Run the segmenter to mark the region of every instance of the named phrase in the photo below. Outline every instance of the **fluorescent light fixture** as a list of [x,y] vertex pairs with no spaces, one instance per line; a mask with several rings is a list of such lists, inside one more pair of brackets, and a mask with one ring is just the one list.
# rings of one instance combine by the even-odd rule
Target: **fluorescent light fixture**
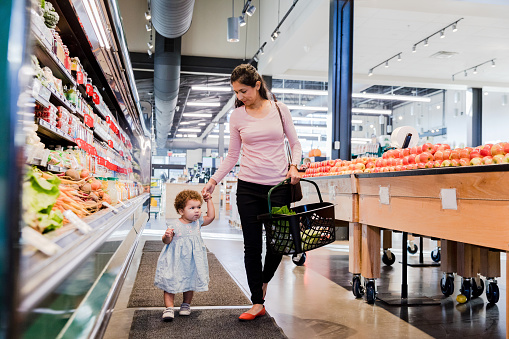
[[327,129],[328,128],[323,126],[321,127],[315,126],[311,126],[295,125],[295,128],[298,130],[311,130],[322,131],[326,131]]
[[358,108],[352,108],[352,113],[356,113],[373,114],[384,114],[388,115],[392,114],[392,110],[376,109]]
[[318,111],[328,111],[328,107],[310,106],[289,105],[288,105],[287,104],[288,109],[293,110],[301,110]]
[[[211,134],[207,137],[212,138],[219,138],[219,135],[213,135]],[[230,136],[228,135],[224,135],[225,140],[226,138],[230,138]]]
[[371,138],[357,138],[353,137],[355,138],[351,138],[351,141],[355,141],[370,142],[371,140]]
[[151,19],[151,15],[149,11],[147,11],[146,13],[145,11],[145,16],[146,20],[150,20]]
[[199,123],[196,125],[200,126],[204,126],[207,124],[205,123]]
[[290,94],[311,95],[320,95],[324,96],[328,95],[328,91],[324,90],[320,90],[302,89],[282,88],[273,88],[272,91],[273,93],[284,94]]
[[220,105],[220,103],[216,102],[189,102],[188,101],[187,106],[202,107],[219,107]]
[[99,30],[91,10],[90,5],[88,0],[85,0],[83,3],[88,16],[91,23],[96,36],[100,47],[104,47],[105,46],[103,41]]
[[176,137],[179,138],[196,138],[197,136],[197,134],[176,134]]
[[322,118],[304,117],[292,117],[292,120],[295,121],[312,121],[310,122],[321,121],[326,122],[327,120],[326,118]]
[[385,63],[385,68],[388,68],[389,66],[389,64],[387,60]]
[[[95,0],[89,0],[91,5],[92,11],[94,13],[96,22],[106,48],[109,49],[110,47],[106,34],[105,29],[102,24],[102,23],[97,7]],[[84,1],[87,2],[87,0]]]
[[374,99],[389,100],[401,101],[422,102],[431,102],[431,98],[427,97],[414,96],[398,95],[383,94],[373,93],[352,93],[352,98]]
[[183,116],[186,117],[193,117],[208,118],[212,118],[212,114],[208,113],[183,113]]
[[191,88],[192,90],[205,91],[213,91],[228,92],[232,91],[232,88],[229,86],[192,86]]
[[362,120],[358,120],[352,119],[351,122],[353,124],[361,124],[364,122]]
[[201,129],[187,128],[180,128],[179,127],[178,132],[185,132],[200,133],[201,131]]
[[401,54],[398,54],[398,58],[397,61],[401,61],[402,59]]
[[452,27],[453,27],[452,31],[455,32],[458,30],[457,27],[457,23],[454,23]]

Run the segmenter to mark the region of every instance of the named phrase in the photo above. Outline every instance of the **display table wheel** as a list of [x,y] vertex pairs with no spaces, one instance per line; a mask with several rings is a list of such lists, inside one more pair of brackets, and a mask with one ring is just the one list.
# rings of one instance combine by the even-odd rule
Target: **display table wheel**
[[375,281],[374,279],[368,279],[366,283],[365,290],[366,296],[366,300],[368,304],[374,304],[376,299],[376,293],[377,295]]
[[441,280],[440,285],[442,293],[446,296],[451,296],[454,292],[454,277],[452,273],[444,273],[444,275]]
[[436,263],[440,262],[441,258],[441,254],[440,247],[436,247],[431,253],[431,259]]
[[385,250],[382,257],[382,261],[385,265],[390,266],[392,266],[395,262],[396,258],[394,254],[388,249],[386,250]]
[[499,290],[498,285],[495,279],[486,278],[486,296],[490,304],[494,304],[498,302],[499,300]]
[[361,277],[359,274],[355,274],[352,279],[352,291],[355,298],[362,298],[364,294],[364,289],[361,282]]

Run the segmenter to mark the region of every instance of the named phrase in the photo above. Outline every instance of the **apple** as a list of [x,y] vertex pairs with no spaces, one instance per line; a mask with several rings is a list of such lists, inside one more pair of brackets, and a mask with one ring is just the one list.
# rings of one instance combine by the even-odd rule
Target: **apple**
[[367,168],[365,169],[370,169],[375,168],[375,163],[372,161],[368,161],[365,166]]
[[459,166],[459,159],[452,159],[451,162],[453,167],[455,167]]
[[376,167],[373,169],[373,173],[379,173],[380,171],[380,167]]
[[471,166],[475,166],[482,165],[482,158],[478,157],[475,157],[470,160],[470,164]]
[[392,172],[396,171],[395,168],[395,166],[389,166],[388,168],[390,172]]
[[500,164],[504,163],[504,155],[500,154],[495,154],[497,155],[494,155],[492,160],[493,162],[493,164]]
[[472,150],[472,149],[467,147],[460,150],[460,159],[463,158],[467,159],[466,158],[470,159],[470,154]]
[[396,157],[396,153],[395,150],[390,150],[386,152],[387,154],[387,159],[388,159]]
[[361,162],[356,164],[355,165],[355,170],[363,170],[365,169],[365,165]]
[[452,150],[450,154],[450,157],[448,157],[452,160],[457,159],[455,160],[459,160],[461,158],[460,155],[460,151],[458,150]]
[[403,170],[402,167],[404,166],[398,165],[394,167],[395,169],[395,171],[402,171]]
[[421,162],[420,161],[417,165],[419,169],[423,169],[427,167],[426,166],[425,163]]
[[444,151],[443,149],[444,159],[444,160],[446,159],[450,159],[451,151],[450,149],[445,149]]
[[470,159],[477,158],[482,158],[482,157],[479,151],[474,149],[474,151],[473,149],[471,153],[470,151],[470,156],[469,154]]
[[431,154],[432,154],[434,146],[434,145],[430,143],[426,143],[424,144],[423,144],[421,148],[423,153],[426,152],[430,153]]
[[331,166],[335,166],[336,161],[334,160],[328,160],[328,161],[327,165],[333,167]]
[[438,144],[434,144],[433,147],[433,155],[438,149],[439,151],[439,147],[442,145],[439,143]]
[[450,145],[446,144],[441,144],[438,148],[438,150],[443,150],[441,151],[445,150],[449,149],[449,150],[451,149]]
[[410,149],[410,154],[412,154],[416,155],[422,153],[422,147],[420,146],[415,146]]
[[442,162],[442,160],[435,160],[434,163],[433,167],[434,167],[436,168],[441,166]]
[[503,147],[504,151],[505,154],[509,153],[509,143],[504,143]]
[[444,152],[441,150],[437,150],[434,155],[435,160],[444,160]]
[[482,162],[484,165],[488,165],[493,163],[493,157],[489,156],[486,156],[482,158]]
[[452,161],[448,159],[447,159],[442,162],[441,167],[451,167],[452,165]]
[[424,152],[420,154],[419,161],[420,162],[426,163],[430,161],[434,161],[434,158],[432,154],[428,152]]
[[500,155],[505,155],[504,148],[501,144],[496,144],[492,146],[491,151],[491,156]]
[[491,155],[491,147],[493,147],[488,144],[486,145],[481,149],[479,153],[480,153],[481,157],[485,157],[486,156]]
[[425,168],[433,168],[434,166],[434,161],[429,161],[425,163]]
[[327,160],[323,160],[325,161],[321,161],[320,164],[321,167],[326,166],[327,166]]
[[409,163],[408,158],[409,160],[409,156],[408,155],[406,156],[402,159],[403,161],[403,165],[408,165]]
[[402,156],[404,157],[410,155],[410,148],[406,148],[402,150]]
[[382,160],[385,160],[381,158],[380,158],[376,160],[375,165],[377,167],[382,167]]
[[469,166],[470,164],[470,159],[468,158],[461,158],[459,161],[459,166]]
[[382,172],[389,172],[389,170],[390,172],[389,167],[385,166],[387,167],[383,167],[381,171]]
[[416,159],[416,155],[414,154],[410,154],[408,157],[408,163],[411,164],[415,164],[416,162],[415,157]]

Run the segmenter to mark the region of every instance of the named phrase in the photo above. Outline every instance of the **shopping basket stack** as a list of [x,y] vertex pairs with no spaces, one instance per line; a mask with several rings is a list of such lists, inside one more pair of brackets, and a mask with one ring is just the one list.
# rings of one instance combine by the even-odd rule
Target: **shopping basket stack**
[[270,246],[273,252],[284,254],[295,254],[309,251],[328,244],[335,241],[335,229],[334,206],[331,202],[323,202],[318,186],[312,181],[301,179],[314,185],[317,191],[320,202],[299,206],[289,209],[287,207],[279,208],[272,207],[270,197],[273,190],[284,184],[289,184],[289,178],[281,183],[275,186],[269,191],[268,196],[269,213],[258,216],[258,219],[263,221],[269,246]]

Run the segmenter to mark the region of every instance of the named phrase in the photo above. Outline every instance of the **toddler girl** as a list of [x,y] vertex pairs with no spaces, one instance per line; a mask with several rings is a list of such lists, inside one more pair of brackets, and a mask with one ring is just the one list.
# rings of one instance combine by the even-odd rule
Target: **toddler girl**
[[[163,321],[171,321],[174,317],[174,299],[175,293],[183,292],[183,302],[178,313],[183,316],[191,315],[190,304],[195,290],[199,292],[208,290],[209,277],[206,247],[200,234],[200,227],[210,224],[215,219],[215,212],[210,193],[203,194],[203,198],[198,192],[190,190],[184,190],[177,195],[174,205],[176,210],[182,217],[167,223],[168,228],[162,238],[164,246],[158,260],[154,285],[164,291],[164,298],[165,308],[162,317]],[[207,202],[207,215],[201,218],[201,207],[203,200]]]

